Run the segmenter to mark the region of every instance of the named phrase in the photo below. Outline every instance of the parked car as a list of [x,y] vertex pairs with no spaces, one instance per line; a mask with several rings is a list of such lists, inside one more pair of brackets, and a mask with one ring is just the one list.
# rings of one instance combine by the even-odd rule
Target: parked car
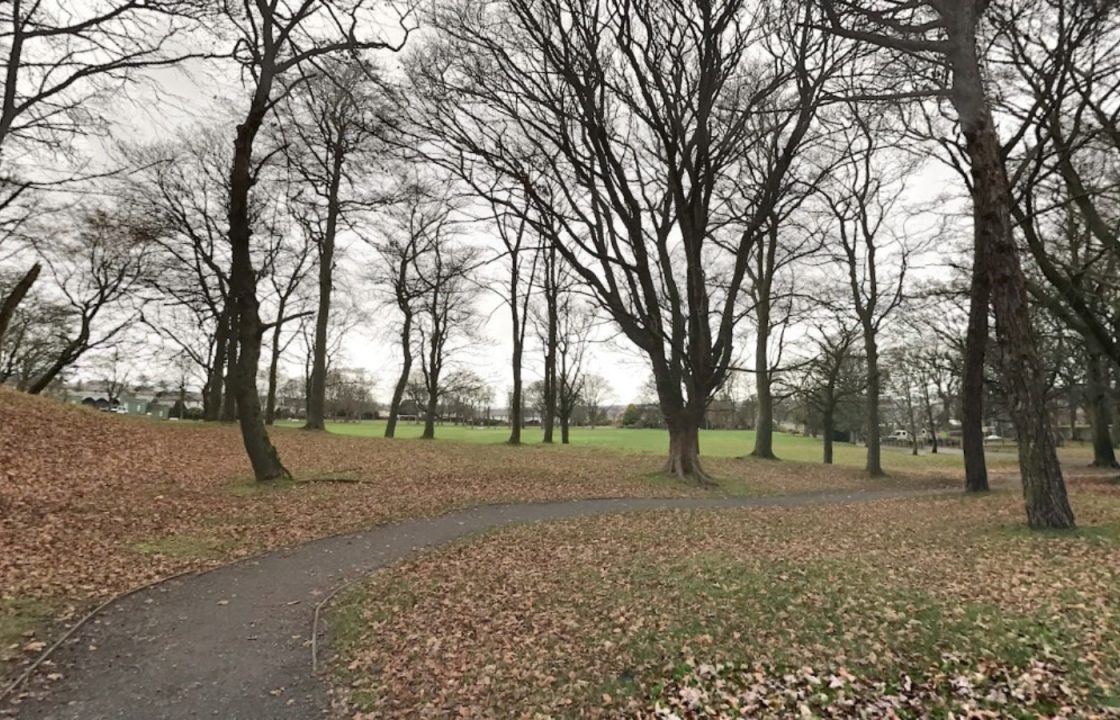
[[910,438],[910,433],[906,430],[900,430],[902,429],[893,431],[888,437],[888,440],[896,441],[901,442],[909,442]]

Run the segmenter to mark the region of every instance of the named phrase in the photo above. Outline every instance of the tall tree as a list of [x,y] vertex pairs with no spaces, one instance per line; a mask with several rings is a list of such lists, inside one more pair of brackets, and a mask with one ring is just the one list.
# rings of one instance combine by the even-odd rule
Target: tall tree
[[253,0],[249,2],[222,1],[222,11],[237,33],[235,56],[248,79],[249,103],[242,120],[237,126],[230,169],[228,215],[231,261],[229,273],[231,315],[236,316],[238,348],[233,387],[243,441],[257,481],[274,480],[288,475],[265,429],[256,382],[263,335],[267,328],[260,318],[256,274],[253,267],[249,196],[266,159],[255,156],[254,145],[266,118],[293,89],[308,79],[308,73],[298,71],[326,58],[377,49],[400,49],[380,37],[359,37],[358,30],[380,26],[370,15],[371,4],[360,0]]
[[401,369],[392,394],[384,436],[394,438],[402,404],[405,399],[413,373],[415,333],[419,301],[426,289],[419,272],[427,261],[426,256],[452,231],[454,206],[447,194],[448,188],[408,172],[401,177],[393,194],[395,200],[380,213],[386,221],[375,246],[383,266],[375,275],[375,281],[387,290],[388,300],[400,313],[398,337],[402,355]]
[[819,189],[833,223],[836,240],[833,254],[846,276],[850,305],[860,323],[867,376],[866,393],[866,471],[873,477],[882,476],[880,400],[883,383],[880,359],[880,333],[902,304],[913,246],[910,239],[891,222],[910,169],[898,153],[889,153],[886,123],[868,120],[859,109],[851,105],[851,126],[844,128],[838,137],[845,162],[839,166],[831,179]]
[[834,457],[834,441],[837,429],[837,416],[844,404],[858,399],[867,387],[867,373],[857,360],[855,350],[862,336],[859,323],[838,316],[832,323],[817,323],[812,334],[811,349],[813,355],[806,367],[801,392],[809,406],[821,415],[823,464],[832,464]]
[[[553,314],[556,319],[556,395],[555,408],[560,424],[561,444],[570,444],[570,428],[574,411],[583,398],[587,376],[586,372],[587,356],[591,333],[595,325],[596,318],[593,306],[581,301],[569,286],[560,294]],[[546,413],[549,406],[546,401]]]
[[[903,80],[903,95],[946,97],[953,106],[965,141],[972,181],[974,232],[974,272],[981,271],[986,282],[972,288],[979,293],[989,292],[996,323],[999,360],[1016,428],[1027,518],[1031,528],[1071,528],[1074,524],[1047,410],[1041,370],[1032,335],[1025,279],[1012,227],[1010,182],[984,79],[984,56],[978,42],[983,17],[991,4],[986,0],[929,0],[896,4],[887,0],[865,3],[852,0],[820,0],[828,13],[832,32],[888,54],[897,67],[913,72]],[[930,87],[929,79],[942,71],[949,84]]]
[[486,192],[502,247],[501,257],[506,273],[500,295],[510,311],[512,355],[511,361],[512,381],[510,395],[510,428],[509,445],[521,444],[523,425],[523,372],[526,332],[529,325],[529,311],[541,256],[540,245],[532,236],[532,226],[528,223],[527,208],[508,197],[502,203],[493,189]]
[[318,255],[318,299],[310,387],[308,396],[306,429],[325,430],[324,419],[327,332],[330,322],[331,299],[337,263],[336,252],[339,232],[360,213],[381,201],[378,193],[369,191],[369,181],[379,160],[377,151],[385,134],[386,106],[376,68],[368,62],[347,57],[318,60],[313,67],[300,67],[301,81],[289,97],[284,113],[291,130],[281,127],[293,139],[287,147],[288,162],[300,184],[294,203],[306,234],[312,238]]
[[435,435],[435,424],[441,399],[456,390],[456,383],[448,382],[449,364],[458,350],[473,340],[478,318],[475,306],[478,288],[471,275],[479,266],[478,252],[472,248],[456,244],[453,235],[446,233],[434,237],[428,251],[419,257],[414,269],[420,289],[415,341],[421,362],[421,376],[425,393],[425,423],[421,438],[432,439]]
[[[203,374],[203,419],[210,421],[235,418],[233,404],[227,402],[229,414],[223,418],[227,369],[234,341],[228,295],[229,248],[226,221],[228,213],[230,149],[226,141],[224,128],[214,125],[189,125],[169,140],[140,145],[122,145],[121,151],[127,164],[139,168],[125,177],[121,191],[131,204],[158,221],[165,231],[157,237],[156,270],[148,279],[158,301],[144,313],[147,324],[198,366]],[[276,234],[269,234],[270,245],[258,249],[257,266],[265,266],[275,251]],[[250,201],[255,221],[267,205],[259,192]]]
[[[606,0],[589,13],[578,0],[503,0],[475,10],[456,0],[445,0],[426,17],[433,38],[407,64],[416,101],[412,115],[418,134],[450,155],[464,154],[515,180],[540,215],[558,219],[556,250],[622,332],[647,356],[657,378],[659,402],[671,438],[665,472],[696,482],[708,482],[700,462],[699,431],[707,405],[729,374],[748,258],[772,211],[789,187],[783,180],[803,148],[823,85],[835,59],[828,39],[812,28],[807,9],[735,0],[646,3]],[[738,181],[750,210],[731,213],[721,189]],[[743,165],[757,167],[749,188],[742,187]]]

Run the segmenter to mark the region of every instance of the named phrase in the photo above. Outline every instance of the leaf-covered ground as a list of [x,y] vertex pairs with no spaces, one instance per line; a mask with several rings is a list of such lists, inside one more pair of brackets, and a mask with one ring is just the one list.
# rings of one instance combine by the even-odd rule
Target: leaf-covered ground
[[[25,660],[49,638],[33,636],[43,622],[71,618],[96,600],[184,570],[203,568],[260,551],[406,517],[429,515],[476,503],[577,498],[693,494],[699,491],[652,477],[662,462],[656,454],[627,454],[596,448],[488,445],[347,437],[279,428],[272,433],[286,463],[301,481],[262,488],[254,486],[236,427],[160,422],[101,413],[0,389],[0,660]],[[725,484],[714,492],[775,493],[866,486],[857,468],[824,469],[819,467],[713,459],[708,466]],[[906,486],[946,482],[942,476],[900,476],[893,481]]]
[[333,613],[338,716],[355,719],[465,717],[787,718],[791,717],[950,718],[1120,717],[1120,486],[1102,478],[1075,482],[1074,502],[1082,529],[1070,534],[1038,534],[1025,530],[1019,494],[1004,490],[985,497],[948,496],[829,507],[670,512],[619,515],[499,531],[384,571],[348,594]]

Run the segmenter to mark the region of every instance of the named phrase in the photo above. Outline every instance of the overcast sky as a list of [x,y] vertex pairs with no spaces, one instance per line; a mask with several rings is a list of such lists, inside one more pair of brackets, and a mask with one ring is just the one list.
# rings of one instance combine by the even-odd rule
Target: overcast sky
[[[221,105],[239,110],[244,104],[244,92],[234,78],[197,63],[184,70],[164,70],[153,74],[154,86],[159,88],[159,100],[138,91],[135,100],[112,105],[110,120],[117,126],[116,135],[136,139],[161,137],[172,133],[178,125],[201,121],[212,121]],[[375,397],[386,401],[397,374],[401,355],[391,334],[396,313],[370,297],[367,287],[353,281],[366,271],[372,260],[351,237],[340,242],[351,249],[341,262],[344,274],[350,278],[336,289],[336,293],[363,293],[353,298],[365,311],[365,319],[344,337],[342,366],[365,369],[376,382]],[[484,293],[478,304],[478,312],[486,319],[482,339],[459,358],[460,363],[478,372],[494,386],[496,407],[504,405],[511,380],[510,361],[511,352],[509,311],[494,293]],[[613,389],[609,403],[627,403],[639,399],[650,373],[647,365],[623,338],[604,326],[590,349],[588,369],[607,378]],[[908,184],[907,203],[926,203],[947,193],[958,196],[959,179],[944,167],[933,162]],[[933,253],[924,260],[924,273],[940,273],[948,247],[960,245],[960,223],[945,237],[936,239]],[[525,360],[525,376],[527,383],[540,378],[543,367],[541,351],[531,332]],[[496,249],[496,240],[483,231],[476,231],[465,236],[465,242]],[[286,373],[295,377],[302,374],[302,357],[289,356]],[[743,347],[753,346],[748,325],[744,324]],[[173,376],[175,371],[169,366],[164,374],[156,370],[147,374]],[[298,343],[292,343],[292,353],[303,354]],[[749,375],[744,378],[744,387],[753,382]]]

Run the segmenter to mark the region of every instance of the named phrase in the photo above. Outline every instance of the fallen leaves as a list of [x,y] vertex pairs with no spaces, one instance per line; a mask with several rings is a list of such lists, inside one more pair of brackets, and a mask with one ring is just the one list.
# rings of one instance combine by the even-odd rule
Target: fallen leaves
[[[638,513],[503,530],[382,572],[342,601],[346,630],[330,625],[340,653],[337,670],[339,715],[354,718],[437,718],[468,707],[472,717],[656,717],[656,703],[682,717],[1108,717],[1120,683],[1120,503],[1108,494],[1075,494],[1083,529],[1070,535],[1040,535],[1021,531],[1021,499],[1009,492],[982,498],[948,497],[822,507]],[[744,701],[743,662],[763,673],[757,701],[772,709],[735,713]],[[716,668],[728,669],[719,689],[700,681]]]
[[807,666],[783,671],[768,665],[702,664],[688,663],[688,671],[678,680],[664,686],[650,708],[636,712],[637,717],[655,720],[685,720],[753,718],[778,720],[791,717],[814,718],[967,718],[977,720],[1013,717],[1104,719],[1120,717],[1120,708],[1092,707],[1085,698],[1071,689],[1061,668],[1046,662],[1032,661],[1022,670],[997,664],[986,664],[976,669],[933,666],[917,680],[905,673],[884,680],[853,675],[842,668],[819,671]]

